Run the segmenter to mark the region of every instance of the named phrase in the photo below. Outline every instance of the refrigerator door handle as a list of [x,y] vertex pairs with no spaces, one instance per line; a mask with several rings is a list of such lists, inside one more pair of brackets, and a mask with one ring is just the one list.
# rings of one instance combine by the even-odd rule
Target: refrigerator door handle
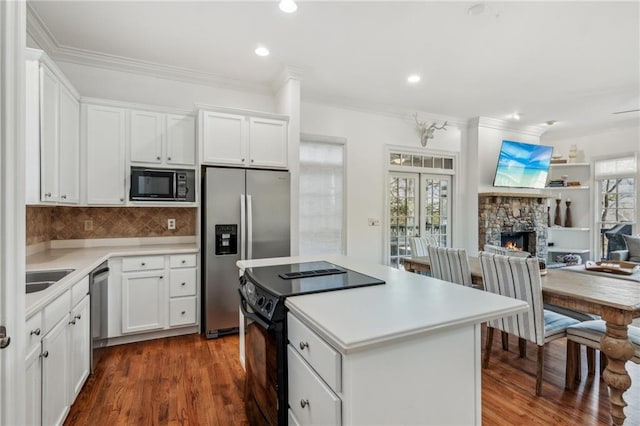
[[252,237],[252,229],[253,231],[252,222],[252,196],[247,194],[247,259],[252,259],[252,248],[253,244]]
[[240,260],[244,260],[246,259],[245,255],[246,251],[245,240],[246,242],[246,233],[245,218],[246,214],[245,205],[245,194],[241,192],[240,197]]

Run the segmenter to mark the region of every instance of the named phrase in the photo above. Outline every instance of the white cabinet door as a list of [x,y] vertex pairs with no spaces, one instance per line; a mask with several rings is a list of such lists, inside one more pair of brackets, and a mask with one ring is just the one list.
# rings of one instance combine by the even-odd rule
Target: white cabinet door
[[166,321],[166,306],[167,296],[164,285],[163,271],[157,271],[155,272],[145,272],[126,274],[122,274],[122,333],[130,333],[164,328]]
[[79,200],[80,169],[79,110],[79,103],[67,88],[60,84],[59,99],[59,183],[59,202],[64,203],[78,204]]
[[26,374],[25,375],[25,405],[26,410],[25,425],[37,425],[41,424],[42,403],[41,394],[42,387],[41,362],[41,345],[37,344],[27,355],[25,361]]
[[250,120],[249,140],[250,154],[250,166],[273,167],[286,168],[288,163],[287,138],[287,121],[251,117]]
[[156,163],[161,163],[163,158],[162,146],[163,132],[163,114],[145,111],[131,111],[130,142],[130,148],[131,162]]
[[94,105],[86,105],[87,187],[87,203],[91,205],[113,205],[124,204],[125,198],[124,144],[125,140],[125,110],[116,108]]
[[41,174],[40,177],[41,201],[57,201],[59,196],[58,167],[58,126],[59,84],[58,80],[50,69],[44,65],[41,65],[40,70],[40,159]]
[[69,381],[68,343],[67,339],[68,323],[68,316],[66,316],[42,339],[42,396],[43,400],[42,415],[42,424],[47,425],[57,425],[62,424],[69,409],[68,395]]
[[69,401],[75,400],[90,372],[90,355],[91,347],[90,324],[90,300],[88,295],[81,300],[71,312],[71,317],[69,325],[70,359],[69,375],[70,379],[69,396]]
[[202,128],[201,131],[202,138],[201,143],[201,163],[243,165],[247,165],[247,139],[245,135],[246,129],[246,117],[242,115],[201,111],[200,119]]
[[167,114],[166,117],[166,164],[187,165],[191,166],[195,165],[195,119],[191,116]]

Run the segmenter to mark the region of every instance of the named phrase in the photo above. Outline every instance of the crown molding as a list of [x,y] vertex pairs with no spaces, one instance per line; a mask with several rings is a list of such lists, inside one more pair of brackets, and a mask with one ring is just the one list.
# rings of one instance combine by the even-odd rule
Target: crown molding
[[27,22],[27,32],[35,41],[53,60],[81,65],[137,74],[190,83],[195,83],[236,90],[270,94],[275,93],[270,83],[254,83],[226,77],[218,74],[180,67],[139,60],[82,49],[65,46],[59,43],[32,7],[28,5]]
[[512,122],[488,117],[474,117],[468,121],[469,127],[472,128],[489,128],[498,130],[509,131],[525,134],[531,136],[539,137],[548,130],[548,128],[530,125],[518,125]]
[[84,104],[88,104],[119,108],[124,108],[134,110],[140,110],[179,115],[186,115],[195,117],[197,112],[195,108],[191,109],[145,104],[130,102],[82,96],[79,101]]
[[301,81],[305,73],[305,69],[303,67],[289,66],[285,66],[278,74],[273,80],[272,88],[275,93],[281,88],[290,80],[296,80]]
[[413,121],[412,114],[417,113],[420,118],[424,118],[428,121],[447,121],[449,125],[462,129],[468,126],[469,122],[466,118],[442,115],[421,111],[412,110],[387,104],[374,103],[357,100],[350,98],[344,98],[321,94],[313,92],[305,91],[304,96],[301,96],[301,102],[305,103],[329,106],[359,112],[384,116],[399,119],[407,119]]

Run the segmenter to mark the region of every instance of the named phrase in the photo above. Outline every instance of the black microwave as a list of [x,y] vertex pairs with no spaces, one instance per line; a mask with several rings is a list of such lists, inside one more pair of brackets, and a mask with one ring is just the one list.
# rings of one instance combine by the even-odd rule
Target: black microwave
[[130,200],[135,201],[166,201],[195,202],[195,171],[186,169],[152,169],[140,167],[131,167],[131,177]]

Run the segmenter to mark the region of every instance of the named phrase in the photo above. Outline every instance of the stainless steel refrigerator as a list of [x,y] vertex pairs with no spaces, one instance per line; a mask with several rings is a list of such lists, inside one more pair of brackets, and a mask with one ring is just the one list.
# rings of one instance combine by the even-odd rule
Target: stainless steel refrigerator
[[203,283],[203,324],[206,337],[213,338],[239,331],[239,272],[236,264],[237,260],[290,256],[290,172],[281,171],[208,167],[203,169],[202,186],[202,242],[204,264]]

